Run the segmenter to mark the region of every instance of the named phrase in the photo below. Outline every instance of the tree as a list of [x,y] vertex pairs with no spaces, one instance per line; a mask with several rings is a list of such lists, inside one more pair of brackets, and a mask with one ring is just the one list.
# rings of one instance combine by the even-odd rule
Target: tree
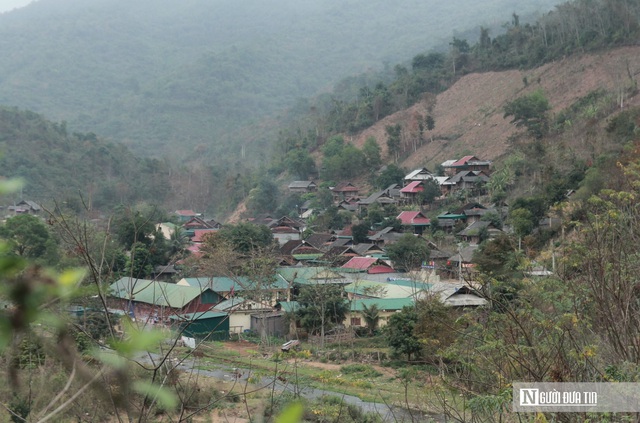
[[423,262],[429,259],[430,251],[426,242],[421,238],[409,233],[406,233],[396,242],[388,246],[386,249],[387,254],[397,270],[409,271],[420,267]]
[[381,150],[376,140],[372,135],[365,140],[363,147],[363,152],[365,156],[366,160],[366,165],[370,170],[372,172],[376,170],[380,166],[382,162],[381,155]]
[[375,181],[375,186],[383,190],[393,184],[401,185],[404,177],[406,173],[405,169],[403,169],[395,164],[391,164],[387,165],[385,169],[378,176]]
[[399,355],[406,355],[408,361],[419,356],[422,348],[420,340],[414,330],[418,322],[418,313],[414,307],[408,306],[402,309],[399,313],[394,313],[389,319],[388,323],[385,327],[384,333],[388,344],[392,349],[394,354]]
[[462,324],[452,313],[452,309],[446,306],[440,300],[436,295],[431,295],[416,301],[415,307],[418,315],[416,324],[414,331],[421,341],[421,353],[426,357],[432,357],[443,353],[450,345],[454,343],[457,337],[457,331]]
[[152,274],[154,267],[150,259],[150,254],[148,246],[143,243],[139,242],[132,245],[130,255],[128,259],[125,271],[130,277],[135,278],[144,279],[148,277]]
[[301,288],[298,300],[300,307],[297,313],[302,327],[311,334],[320,334],[321,338],[321,345],[324,349],[324,341],[326,332],[333,327],[342,323],[346,317],[349,310],[349,303],[343,297],[342,289],[339,285],[327,283],[317,283],[310,285],[306,285]]
[[509,216],[509,221],[516,235],[520,238],[530,234],[535,226],[532,213],[528,209],[522,208],[517,208],[510,211]]
[[419,195],[421,203],[425,204],[429,204],[433,202],[436,198],[442,195],[442,191],[436,179],[431,178],[424,181],[423,185],[424,189]]
[[321,173],[324,179],[338,179],[336,180],[346,179],[358,176],[366,167],[367,158],[363,152],[350,143],[346,143],[337,141],[327,147],[326,151],[330,154],[325,154],[323,161],[323,165]]
[[402,128],[400,124],[394,125],[388,125],[384,128],[387,134],[387,144],[389,155],[394,158],[394,162],[398,161],[401,145],[401,132]]
[[256,213],[273,212],[277,207],[277,201],[279,197],[279,191],[277,185],[271,180],[267,178],[262,178],[254,189],[252,189],[249,193],[247,204],[249,209]]
[[116,212],[116,217],[113,222],[115,227],[115,231],[116,237],[121,244],[128,250],[137,242],[141,242],[148,245],[152,242],[152,234],[155,229],[155,223],[159,222],[160,213],[157,208],[146,209],[144,208],[138,208],[120,207]]
[[356,244],[362,243],[367,241],[369,232],[370,226],[367,222],[352,225],[352,229],[351,227],[353,242]]
[[8,219],[0,229],[0,237],[4,239],[8,242],[9,247],[14,254],[27,258],[34,259],[45,264],[52,264],[56,263],[58,255],[58,248],[55,240],[41,219],[35,216],[23,214]]
[[250,223],[242,222],[234,225],[224,225],[217,233],[223,243],[227,243],[233,250],[239,253],[247,254],[253,251],[266,249],[274,245],[274,240],[273,235],[267,226],[263,225],[257,225]]
[[504,118],[513,117],[511,123],[515,123],[517,127],[525,126],[531,135],[538,139],[542,138],[548,132],[549,126],[549,119],[547,113],[550,109],[549,103],[542,90],[537,90],[530,94],[519,98],[506,104],[504,108]]
[[519,266],[519,257],[517,251],[517,246],[509,236],[504,233],[494,239],[482,244],[474,253],[473,260],[480,272],[499,280],[504,280],[522,277],[522,273],[518,274]]
[[380,311],[377,305],[373,303],[370,307],[363,303],[363,309],[362,313],[369,335],[373,335],[377,330],[380,319]]
[[312,175],[316,174],[316,167],[312,157],[309,154],[307,150],[299,148],[289,151],[287,154],[284,161],[285,167],[290,174],[302,180],[306,180]]
[[168,241],[168,251],[169,257],[173,257],[180,258],[184,256],[186,247],[189,243],[189,238],[186,234],[183,228],[177,226],[170,232],[170,238]]

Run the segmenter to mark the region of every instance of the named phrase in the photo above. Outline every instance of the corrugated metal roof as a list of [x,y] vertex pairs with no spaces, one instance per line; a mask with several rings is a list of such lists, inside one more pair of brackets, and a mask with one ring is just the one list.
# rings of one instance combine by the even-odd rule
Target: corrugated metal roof
[[345,286],[345,292],[358,295],[383,298],[404,298],[412,296],[423,290],[429,290],[433,285],[424,282],[406,281],[397,281],[381,282],[365,280],[361,280]]
[[[215,292],[229,292],[233,288],[236,292],[253,289],[255,287],[256,283],[245,277],[237,277],[233,278],[225,277],[201,277],[199,278],[183,278],[176,284],[180,285],[196,287],[209,288]],[[277,273],[274,281],[269,281],[269,287],[272,289],[284,289],[288,287],[287,282],[279,275]]]
[[351,269],[366,270],[375,263],[379,261],[378,259],[370,257],[354,257],[341,267],[347,269]]
[[425,216],[419,211],[402,211],[397,217],[403,225],[424,226],[430,225],[430,219]]
[[405,180],[413,180],[418,179],[423,180],[432,178],[433,176],[432,172],[431,172],[426,168],[421,168],[413,171],[404,177]]
[[395,273],[395,270],[389,266],[385,265],[374,265],[376,266],[371,266],[367,271],[367,273],[372,274],[380,274],[391,273]]
[[294,254],[293,257],[297,260],[313,260],[323,256],[325,254],[323,253],[319,253],[314,254]]
[[228,316],[228,313],[216,312],[210,311],[205,312],[199,312],[182,314],[178,315],[175,315],[168,317],[172,320],[181,321],[193,321],[213,318],[217,318],[224,317]]
[[380,311],[396,311],[408,306],[412,306],[414,303],[414,299],[410,297],[405,298],[385,298],[359,299],[351,301],[351,311],[363,311],[365,306],[369,308],[375,304]]
[[415,193],[420,192],[424,190],[424,187],[420,185],[424,182],[422,181],[414,181],[409,184],[400,190],[401,193]]
[[163,282],[125,277],[113,283],[110,287],[110,292],[113,297],[149,304],[174,308],[182,308],[200,295],[204,290],[198,287],[186,286]]
[[300,307],[299,302],[295,301],[284,301],[279,303],[282,311],[289,312],[287,313],[296,312]]
[[233,297],[229,299],[216,304],[214,308],[218,310],[222,310],[225,311],[231,309],[240,305],[245,301],[245,299],[241,297]]
[[455,162],[450,165],[452,167],[463,166],[470,160],[474,160],[472,159],[478,160],[475,156],[471,155],[467,155],[469,156],[464,156],[464,157]]
[[288,186],[288,188],[307,188],[311,186],[316,186],[316,184],[312,181],[292,181]]

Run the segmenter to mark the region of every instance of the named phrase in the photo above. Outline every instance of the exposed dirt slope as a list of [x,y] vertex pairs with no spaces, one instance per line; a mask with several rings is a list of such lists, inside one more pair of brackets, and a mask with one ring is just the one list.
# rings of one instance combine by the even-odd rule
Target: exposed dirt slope
[[[496,160],[509,149],[508,138],[518,130],[503,117],[503,108],[506,103],[540,88],[545,92],[555,114],[573,104],[576,100],[601,87],[613,91],[630,82],[630,75],[635,79],[640,72],[640,47],[624,47],[599,54],[579,55],[551,63],[530,71],[510,71],[469,74],[463,77],[447,91],[438,95],[434,111],[435,127],[431,134],[434,141],[422,146],[401,164],[407,168],[426,166],[432,169],[444,160],[458,158],[465,153],[470,153],[484,159]],[[386,155],[386,139],[385,126],[400,123],[404,128],[414,126],[417,115],[426,115],[425,102],[387,117],[352,139],[353,143],[361,147],[368,136],[375,136]],[[523,84],[525,76],[529,85]],[[636,97],[630,102],[638,102]]]

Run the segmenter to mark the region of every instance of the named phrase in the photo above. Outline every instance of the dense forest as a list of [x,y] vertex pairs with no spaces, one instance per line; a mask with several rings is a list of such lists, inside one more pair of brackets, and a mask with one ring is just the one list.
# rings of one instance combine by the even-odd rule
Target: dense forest
[[37,198],[49,205],[54,201],[71,205],[78,211],[83,208],[80,202],[85,201],[88,209],[109,210],[115,205],[151,201],[160,204],[167,194],[168,173],[166,164],[156,159],[135,157],[124,145],[99,139],[94,133],[69,132],[65,123],[52,123],[42,116],[30,111],[21,111],[15,108],[1,108],[0,113],[0,165],[5,176],[22,179],[26,184],[13,201],[25,198]]
[[0,16],[0,47],[4,53],[0,59],[0,104],[33,110],[55,121],[67,121],[72,131],[92,132],[126,144],[138,154],[153,157],[170,155],[179,159],[204,157],[218,165],[229,158],[260,163],[262,150],[270,147],[275,130],[272,122],[258,125],[265,117],[273,117],[298,100],[323,91],[347,75],[382,69],[385,63],[393,65],[421,51],[441,45],[453,31],[466,31],[480,23],[497,31],[505,19],[504,10],[516,10],[524,16],[549,10],[555,2],[550,0],[522,4],[509,0],[458,4],[413,1],[394,8],[384,2],[324,2],[317,4],[284,0],[268,3],[253,1],[240,4],[224,1],[195,1],[178,4],[171,2],[135,2],[94,0],[80,3],[64,0],[41,0],[20,10]]

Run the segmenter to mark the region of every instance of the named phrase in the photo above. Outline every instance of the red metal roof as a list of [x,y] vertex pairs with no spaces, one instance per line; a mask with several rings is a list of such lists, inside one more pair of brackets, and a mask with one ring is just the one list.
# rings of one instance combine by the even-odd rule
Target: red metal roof
[[178,210],[175,212],[177,215],[186,216],[197,216],[198,214],[192,210]]
[[400,190],[401,193],[415,193],[420,192],[424,190],[424,186],[421,186],[422,182],[423,181],[414,181],[409,184]]
[[352,257],[347,263],[342,266],[344,268],[364,270],[368,268],[378,261],[378,258],[368,257]]
[[370,274],[376,274],[393,273],[396,271],[395,270],[388,266],[382,265],[376,265],[368,269],[367,273]]
[[430,225],[430,219],[426,217],[419,211],[403,211],[396,217],[401,221],[403,225]]
[[469,156],[465,156],[452,164],[450,166],[454,167],[457,166],[462,166],[466,164],[469,160],[476,159],[476,160],[478,159],[474,156],[470,155]]

